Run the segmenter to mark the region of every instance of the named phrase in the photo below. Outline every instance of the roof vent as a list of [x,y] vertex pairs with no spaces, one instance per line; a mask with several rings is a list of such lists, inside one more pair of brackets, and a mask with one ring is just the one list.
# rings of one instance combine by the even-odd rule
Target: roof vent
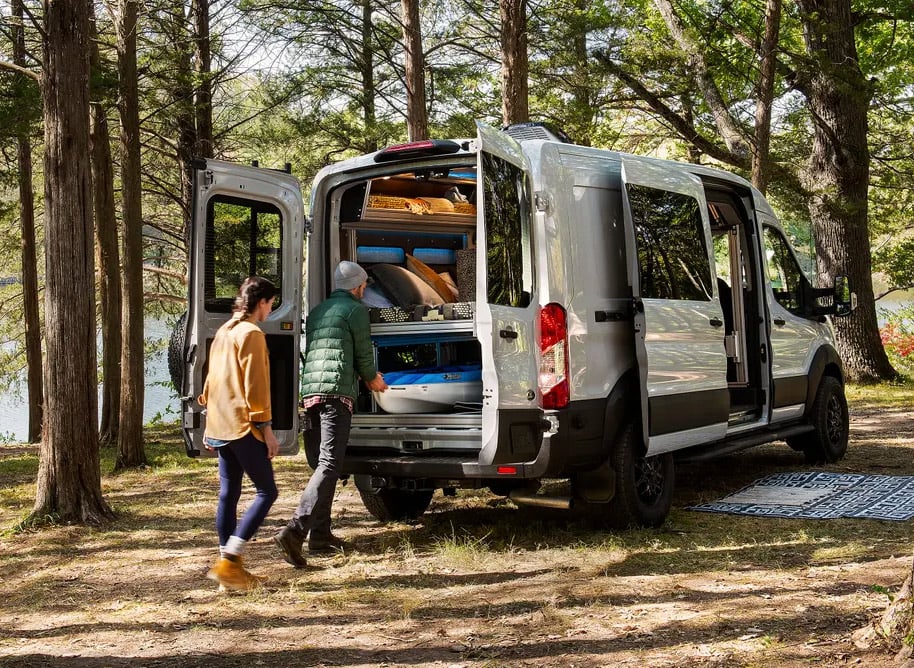
[[563,131],[549,126],[540,122],[528,122],[511,125],[503,128],[503,132],[520,142],[532,140],[556,141],[564,143],[572,143],[570,137]]

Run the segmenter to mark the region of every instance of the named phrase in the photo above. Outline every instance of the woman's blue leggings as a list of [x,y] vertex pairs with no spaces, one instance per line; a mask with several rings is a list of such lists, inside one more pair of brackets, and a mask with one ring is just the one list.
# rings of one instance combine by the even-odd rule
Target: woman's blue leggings
[[[220,545],[224,546],[232,534],[246,541],[250,539],[261,525],[278,496],[271,460],[268,458],[266,445],[249,433],[247,435],[217,448],[219,460],[220,490],[216,515],[216,526]],[[242,488],[242,479],[245,472],[256,487],[256,496],[244,514],[239,525],[237,519],[237,508]]]

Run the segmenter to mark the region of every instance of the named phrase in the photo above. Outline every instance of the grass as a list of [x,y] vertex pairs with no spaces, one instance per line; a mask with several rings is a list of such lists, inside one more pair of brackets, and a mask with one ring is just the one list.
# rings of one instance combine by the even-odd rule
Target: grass
[[902,410],[910,409],[914,404],[914,380],[906,378],[898,382],[871,384],[848,384],[846,388],[846,394],[849,404],[861,408],[888,408]]
[[[315,561],[301,572],[279,564],[269,542],[262,537],[251,544],[251,562],[271,577],[271,587],[254,594],[217,598],[202,574],[214,554],[212,520],[217,484],[214,460],[186,458],[177,425],[156,425],[146,429],[148,467],[114,473],[114,450],[102,448],[103,491],[118,517],[110,524],[94,528],[43,523],[21,526],[33,500],[38,455],[21,447],[0,445],[0,617],[13,620],[6,636],[0,631],[0,656],[32,646],[42,657],[78,640],[64,629],[104,629],[127,643],[112,651],[118,656],[140,656],[150,638],[162,637],[163,648],[181,643],[159,627],[178,624],[197,647],[212,647],[218,632],[235,638],[226,667],[275,662],[273,656],[246,653],[246,638],[260,628],[275,628],[274,651],[343,646],[338,664],[433,665],[433,661],[478,666],[516,665],[519,657],[547,667],[551,650],[566,664],[605,665],[604,659],[566,660],[565,655],[597,653],[605,646],[640,657],[651,651],[688,653],[686,647],[726,642],[720,628],[764,628],[754,643],[762,649],[739,665],[775,666],[813,636],[803,630],[811,613],[834,638],[864,618],[859,611],[883,604],[898,583],[883,565],[911,553],[911,523],[843,520],[824,521],[769,519],[691,512],[687,506],[732,492],[762,475],[803,467],[802,457],[777,443],[711,462],[680,466],[673,511],[661,528],[609,533],[587,517],[519,508],[483,492],[462,492],[455,497],[437,497],[420,522],[380,525],[368,517],[351,485],[341,488],[335,509],[346,539],[355,539],[356,551]],[[914,385],[849,386],[852,416],[872,415],[870,423],[857,422],[849,456],[830,470],[863,471],[882,466],[890,474],[914,475],[914,418],[899,423],[906,431],[884,426],[885,416],[900,415],[914,405]],[[267,534],[290,513],[309,472],[302,455],[275,461],[281,497],[263,532]],[[471,649],[435,655],[430,648],[458,643]],[[374,641],[393,648],[390,654],[361,654]],[[30,641],[29,628],[63,629]],[[134,575],[140,562],[155,576],[138,582]],[[320,662],[314,655],[289,656],[305,666]],[[511,654],[506,638],[524,650],[524,655]],[[829,666],[830,657],[815,655],[810,662]],[[678,610],[684,617],[680,625],[667,617]],[[869,572],[870,564],[879,564],[877,576]],[[867,432],[867,424],[887,432]],[[693,665],[684,653],[680,665]]]

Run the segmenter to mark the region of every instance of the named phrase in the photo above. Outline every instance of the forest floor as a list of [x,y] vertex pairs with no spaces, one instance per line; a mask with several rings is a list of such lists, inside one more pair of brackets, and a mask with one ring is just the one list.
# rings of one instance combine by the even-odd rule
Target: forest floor
[[[0,451],[0,666],[78,668],[177,666],[216,668],[259,666],[487,667],[704,666],[892,666],[891,648],[859,649],[850,635],[880,614],[912,566],[912,523],[865,520],[787,520],[694,512],[686,507],[720,498],[769,473],[810,470],[801,456],[779,442],[706,463],[679,465],[674,509],[661,529],[609,532],[566,514],[519,508],[482,491],[435,498],[429,511],[415,523],[379,524],[366,513],[352,484],[339,487],[334,510],[335,531],[354,546],[344,554],[309,559],[309,568],[297,571],[282,561],[269,538],[287,519],[309,474],[303,454],[276,462],[280,498],[247,554],[247,567],[268,579],[259,591],[222,595],[204,575],[217,553],[212,525],[217,485],[215,461],[186,459],[175,426],[148,429],[148,468],[112,474],[112,453],[103,451],[103,490],[118,519],[103,527],[57,526],[24,530],[19,524],[32,504],[37,458],[34,448],[7,443]],[[851,445],[846,459],[823,470],[914,476],[914,420],[909,393],[885,404],[878,389],[851,389]]]

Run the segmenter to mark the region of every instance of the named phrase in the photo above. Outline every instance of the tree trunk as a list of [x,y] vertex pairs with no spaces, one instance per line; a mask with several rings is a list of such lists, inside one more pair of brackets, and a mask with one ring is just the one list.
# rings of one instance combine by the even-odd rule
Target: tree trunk
[[195,109],[196,119],[196,157],[214,157],[214,147],[212,113],[212,84],[210,30],[210,0],[193,0],[193,9],[196,33],[195,37],[196,51],[197,80]]
[[193,196],[193,172],[192,163],[198,142],[196,125],[197,120],[194,108],[194,97],[192,49],[187,46],[190,41],[189,29],[185,20],[183,3],[177,0],[169,9],[168,14],[173,18],[169,27],[175,50],[175,73],[173,86],[170,91],[173,103],[177,138],[177,157],[179,169],[185,247],[189,249]]
[[374,51],[372,43],[372,0],[362,0],[361,47],[360,68],[362,85],[361,94],[361,104],[365,129],[365,143],[362,151],[370,153],[379,149],[375,99],[376,91],[374,75]]
[[[43,420],[43,403],[42,360],[37,265],[37,251],[35,227],[31,142],[28,132],[23,130],[17,142],[19,192],[21,211],[21,252],[25,347],[26,355],[29,422],[27,435],[28,443],[40,442]],[[11,9],[14,20],[12,24],[13,63],[21,67],[26,67],[25,37],[23,23],[24,6],[21,0],[13,0]]]
[[[577,29],[572,36],[574,57],[573,82],[572,90],[574,117],[571,127],[577,128],[573,138],[576,144],[587,146],[591,146],[592,140],[591,136],[594,122],[595,112],[593,105],[593,90],[589,84],[590,78],[590,69],[587,44],[588,26],[583,23],[577,23]],[[588,16],[589,0],[575,0],[574,4],[576,17]]]
[[897,377],[881,343],[877,321],[873,289],[867,213],[870,158],[867,141],[868,121],[867,114],[872,88],[860,69],[856,50],[850,0],[799,0],[807,53],[811,63],[804,86],[814,129],[813,144],[805,175],[805,184],[810,194],[808,206],[816,233],[816,250],[819,274],[828,281],[837,274],[847,275],[858,296],[858,308],[850,317],[835,319],[837,346],[850,379],[866,382]]
[[907,660],[905,667],[912,665],[914,650],[907,641],[914,632],[914,561],[905,581],[898,592],[893,598],[879,619],[854,632],[852,638],[857,646],[868,649],[877,644],[887,643],[892,650],[900,653],[895,657],[897,661]]
[[[114,187],[114,174],[110,143],[110,135],[105,106],[101,101],[95,101],[91,106],[92,122],[90,134],[91,164],[98,270],[98,281],[101,306],[100,323],[102,334],[102,398],[99,440],[102,445],[115,445],[118,437],[121,373],[121,292],[120,259]],[[90,53],[90,67],[96,72],[100,65],[96,36],[94,9],[90,2],[90,24],[93,38]]]
[[136,46],[137,8],[136,0],[119,0],[117,26],[118,34],[119,106],[122,152],[121,169],[124,246],[122,344],[121,363],[122,375],[117,458],[116,469],[146,464],[143,440],[144,374],[144,342],[143,255],[138,83]]
[[47,362],[47,393],[45,427],[42,440],[33,519],[55,516],[62,521],[97,523],[113,515],[102,497],[97,431],[97,385],[91,185],[87,157],[89,150],[89,30],[87,2],[48,2],[45,6],[44,68],[42,86],[45,133],[45,209],[46,275],[45,302]]
[[428,127],[425,88],[424,57],[422,49],[421,30],[419,20],[419,0],[401,0],[405,53],[405,72],[407,99],[407,131],[409,142],[428,138]]
[[502,111],[504,126],[529,121],[527,28],[526,7],[526,0],[499,0],[501,20],[501,40],[502,62],[501,74],[502,84]]
[[758,87],[758,98],[756,106],[754,131],[755,137],[752,158],[752,183],[762,194],[766,193],[769,177],[768,163],[770,154],[771,118],[774,85],[777,62],[777,50],[780,28],[781,0],[767,0],[765,19],[765,30],[760,50],[760,73]]

